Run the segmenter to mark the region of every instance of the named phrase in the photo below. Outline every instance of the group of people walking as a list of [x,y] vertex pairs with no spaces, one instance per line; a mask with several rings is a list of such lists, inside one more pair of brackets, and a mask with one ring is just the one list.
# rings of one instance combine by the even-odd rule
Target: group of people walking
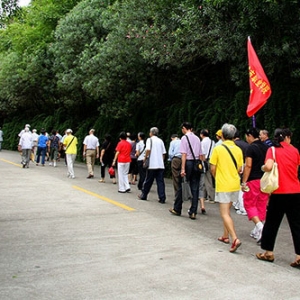
[[[199,202],[201,214],[205,214],[205,198],[214,203],[219,203],[220,213],[223,223],[222,235],[216,239],[225,244],[231,244],[229,251],[233,253],[240,247],[242,243],[237,234],[231,214],[231,205],[239,203],[245,210],[249,220],[253,222],[254,226],[250,233],[251,237],[255,238],[265,252],[256,254],[257,259],[270,262],[274,261],[274,246],[277,233],[284,214],[286,214],[291,230],[296,256],[295,261],[291,263],[291,267],[300,267],[300,188],[298,176],[298,167],[300,163],[299,151],[291,144],[292,133],[287,129],[275,129],[273,142],[269,139],[267,131],[251,128],[245,132],[246,142],[240,139],[240,134],[234,125],[225,123],[216,133],[217,143],[209,138],[209,131],[205,129],[195,132],[191,123],[185,122],[181,124],[182,135],[181,139],[176,133],[172,135],[168,154],[171,167],[174,192],[174,200],[173,207],[169,209],[170,213],[176,216],[181,216],[184,197],[182,181],[188,182],[191,194],[188,215],[190,219],[195,220],[197,216]],[[129,133],[123,132],[119,133],[119,143],[114,144],[111,135],[107,134],[101,146],[98,139],[94,134],[95,130],[91,129],[83,142],[83,156],[86,161],[88,172],[87,180],[94,178],[94,171],[95,161],[99,159],[101,166],[101,175],[100,184],[105,182],[105,167],[112,169],[109,173],[113,183],[117,184],[114,169],[117,169],[119,193],[129,193],[138,176],[138,188],[140,192],[137,199],[146,201],[155,179],[157,184],[158,203],[162,204],[166,203],[166,197],[164,177],[166,150],[163,140],[159,138],[159,129],[153,126],[149,132],[149,139],[143,132],[139,132],[136,139],[131,137]],[[22,149],[22,163],[24,168],[29,166],[28,149],[32,150],[33,144],[37,142],[36,164],[39,165],[39,155],[42,155],[42,166],[44,162],[43,148],[47,147],[58,149],[62,145],[66,155],[67,174],[69,178],[75,178],[73,165],[76,157],[78,142],[71,129],[66,130],[64,137],[59,138],[59,133],[53,131],[51,136],[47,137],[46,132],[42,130],[36,142],[30,130],[30,126],[25,126],[24,131],[19,134],[20,138],[19,144]],[[260,180],[264,173],[270,171],[275,161],[278,165],[279,177],[279,188],[270,195],[260,191]],[[53,165],[56,166],[57,157],[53,149]]]

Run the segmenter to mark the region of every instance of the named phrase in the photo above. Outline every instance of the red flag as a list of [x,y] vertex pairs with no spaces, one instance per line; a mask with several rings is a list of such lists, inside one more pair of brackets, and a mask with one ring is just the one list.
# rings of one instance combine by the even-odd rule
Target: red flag
[[249,38],[248,39],[248,54],[249,72],[250,92],[249,103],[247,109],[247,116],[250,117],[254,115],[257,111],[263,107],[266,103],[271,94],[271,88],[268,80],[258,58]]

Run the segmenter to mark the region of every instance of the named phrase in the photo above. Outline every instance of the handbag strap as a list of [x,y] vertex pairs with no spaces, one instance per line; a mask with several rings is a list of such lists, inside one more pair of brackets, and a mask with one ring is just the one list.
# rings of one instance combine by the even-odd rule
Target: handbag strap
[[66,152],[67,150],[73,141],[75,137],[74,135],[71,141],[67,146],[65,150]]
[[211,142],[208,154],[207,159],[208,161],[210,158],[211,151],[212,145],[212,139]]
[[195,160],[196,160],[195,156],[190,143],[189,139],[187,135],[185,135],[187,139],[189,146],[190,149],[193,157],[194,159]]
[[275,151],[275,147],[274,146],[270,147],[272,148],[272,151],[274,162],[276,162]]
[[232,153],[226,145],[222,143],[221,145],[225,147],[226,151],[227,150],[231,157],[236,169],[237,169],[237,163]]

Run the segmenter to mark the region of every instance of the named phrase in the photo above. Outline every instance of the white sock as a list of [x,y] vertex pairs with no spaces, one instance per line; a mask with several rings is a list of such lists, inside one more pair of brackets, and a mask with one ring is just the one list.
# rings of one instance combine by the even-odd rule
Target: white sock
[[256,226],[257,230],[262,230],[263,227],[263,223],[261,221],[257,223]]

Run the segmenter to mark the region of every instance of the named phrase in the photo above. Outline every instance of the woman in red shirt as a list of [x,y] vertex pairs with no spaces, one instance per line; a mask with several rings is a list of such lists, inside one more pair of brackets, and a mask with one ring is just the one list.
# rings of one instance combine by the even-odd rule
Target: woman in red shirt
[[130,192],[130,187],[128,179],[128,176],[129,168],[131,160],[130,156],[131,150],[131,143],[127,141],[126,142],[127,136],[125,132],[121,132],[119,136],[120,142],[117,144],[115,156],[113,161],[112,166],[115,166],[117,160],[118,162],[118,175],[119,191],[117,192],[123,193]]
[[[278,165],[279,188],[272,193],[270,197],[267,212],[266,221],[263,229],[261,243],[261,248],[267,251],[263,253],[257,253],[256,257],[261,260],[272,262],[274,261],[274,256],[273,251],[278,230],[285,213],[291,230],[296,256],[295,261],[290,264],[293,267],[300,268],[300,188],[298,176],[298,167],[300,162],[298,149],[291,145],[291,138],[292,134],[289,129],[276,129],[274,134],[275,158]],[[262,171],[271,171],[274,163],[272,149],[269,148],[266,155],[265,163],[262,167]]]

